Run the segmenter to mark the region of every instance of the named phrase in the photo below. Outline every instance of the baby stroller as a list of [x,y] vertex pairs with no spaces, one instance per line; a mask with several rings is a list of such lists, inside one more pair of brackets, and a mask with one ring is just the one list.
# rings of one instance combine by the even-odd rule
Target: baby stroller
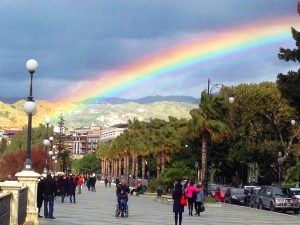
[[118,204],[116,204],[115,212],[115,216],[117,217],[119,216],[124,217],[128,217],[129,213],[128,206],[127,202],[121,199]]

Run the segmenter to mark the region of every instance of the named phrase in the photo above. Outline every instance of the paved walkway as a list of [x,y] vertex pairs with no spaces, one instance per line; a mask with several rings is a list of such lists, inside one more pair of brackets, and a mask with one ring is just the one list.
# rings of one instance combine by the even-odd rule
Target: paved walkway
[[[173,219],[172,206],[156,202],[148,197],[141,197],[132,196],[129,200],[129,218],[114,217],[115,199],[115,188],[105,189],[103,185],[98,183],[97,186],[97,192],[88,192],[85,187],[82,194],[77,196],[77,204],[70,204],[67,198],[65,203],[61,203],[60,196],[56,199],[54,212],[55,220],[44,219],[40,219],[40,225],[50,225],[54,224],[61,225],[112,225],[116,224],[121,225],[156,225],[154,224],[170,225],[174,224]],[[300,225],[300,216],[288,215],[281,213],[274,213],[267,211],[235,206],[231,205],[215,204],[213,206],[207,207],[205,212],[199,217],[194,216],[190,218],[185,211],[183,222],[184,225],[204,224],[207,225],[222,225],[226,224],[230,225],[237,224],[245,225],[248,224],[278,225],[287,224],[291,225],[295,224]]]

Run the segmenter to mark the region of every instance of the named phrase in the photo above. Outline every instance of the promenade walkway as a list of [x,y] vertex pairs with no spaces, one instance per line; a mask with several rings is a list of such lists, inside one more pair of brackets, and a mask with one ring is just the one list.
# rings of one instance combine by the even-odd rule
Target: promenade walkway
[[[129,198],[129,209],[130,213],[128,218],[114,217],[115,200],[115,187],[106,189],[101,183],[97,183],[97,192],[88,192],[85,187],[82,194],[77,196],[77,203],[73,204],[69,203],[69,199],[65,199],[65,203],[61,203],[60,197],[56,198],[54,212],[55,220],[44,219],[40,219],[40,225],[112,225],[116,224],[121,225],[154,225],[158,224],[167,225],[173,225],[172,205],[165,205],[161,203],[155,202],[150,197],[139,197],[133,196]],[[294,225],[299,224],[300,216],[288,215],[280,213],[275,213],[248,208],[230,205],[214,204],[214,206],[206,207],[206,211],[199,217],[195,216],[189,217],[185,211],[183,223],[185,225],[203,224],[208,225],[222,225],[226,224],[231,225],[239,224],[244,225],[248,224],[279,225],[285,224]]]

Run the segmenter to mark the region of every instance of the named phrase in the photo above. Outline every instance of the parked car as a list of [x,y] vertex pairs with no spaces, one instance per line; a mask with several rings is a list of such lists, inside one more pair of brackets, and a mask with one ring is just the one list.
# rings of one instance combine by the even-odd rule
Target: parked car
[[262,187],[258,194],[257,204],[257,208],[263,209],[266,208],[270,209],[270,211],[294,211],[295,214],[299,214],[299,200],[294,196],[292,191],[288,188],[284,187],[270,186],[266,186]]
[[300,199],[300,188],[290,188],[294,195],[297,199]]
[[231,204],[244,205],[245,201],[245,196],[246,198],[245,191],[243,188],[228,188],[225,194],[224,202],[227,203]]

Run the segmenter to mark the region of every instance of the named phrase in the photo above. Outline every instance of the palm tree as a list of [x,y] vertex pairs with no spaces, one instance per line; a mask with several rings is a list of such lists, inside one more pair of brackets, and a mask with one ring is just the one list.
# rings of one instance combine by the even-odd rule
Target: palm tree
[[207,147],[210,140],[216,142],[222,140],[229,132],[229,127],[226,121],[228,111],[228,107],[223,97],[217,96],[209,95],[204,91],[201,96],[201,100],[198,108],[191,110],[190,113],[192,117],[191,124],[192,131],[201,136],[202,142],[202,164],[201,162],[202,170],[202,181],[206,191],[207,189]]

